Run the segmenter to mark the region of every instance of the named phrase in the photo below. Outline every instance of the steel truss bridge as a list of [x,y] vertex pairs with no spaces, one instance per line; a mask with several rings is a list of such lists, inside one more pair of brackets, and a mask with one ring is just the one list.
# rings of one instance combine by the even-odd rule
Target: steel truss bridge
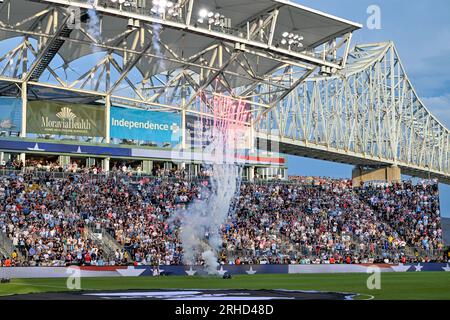
[[[109,143],[109,111],[112,104],[179,113],[185,128],[187,115],[213,116],[211,98],[215,96],[228,97],[246,102],[252,117],[248,124],[259,147],[291,154],[363,166],[399,166],[403,173],[428,178],[435,177],[446,183],[450,183],[449,152],[449,132],[428,110],[417,95],[405,71],[394,44],[390,42],[351,46],[352,35],[361,25],[283,0],[174,0],[172,10],[155,10],[153,0],[127,0],[123,1],[99,0],[2,0],[0,4],[0,39],[3,45],[0,60],[0,95],[22,97],[22,118],[21,137],[26,137],[26,112],[28,99],[49,99],[85,103],[102,102],[106,109],[106,133],[101,142]],[[198,20],[198,13],[204,9],[220,15],[219,23]],[[302,46],[290,45],[288,41],[295,34]]]

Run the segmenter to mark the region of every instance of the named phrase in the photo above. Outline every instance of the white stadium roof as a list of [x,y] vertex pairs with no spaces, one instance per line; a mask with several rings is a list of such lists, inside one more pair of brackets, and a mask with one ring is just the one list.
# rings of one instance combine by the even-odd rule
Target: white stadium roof
[[[160,36],[161,41],[169,47],[172,53],[162,48],[160,53],[169,57],[173,54],[186,61],[191,57],[211,46],[215,43],[222,41],[201,33],[194,32],[196,17],[199,11],[204,8],[208,10],[217,11],[227,17],[231,18],[232,29],[245,28],[248,22],[267,14],[275,9],[279,9],[279,14],[276,26],[274,30],[274,39],[281,39],[283,31],[296,32],[304,37],[303,44],[305,48],[314,48],[360,28],[360,24],[349,21],[284,0],[195,0],[193,10],[193,20],[190,27],[184,28],[169,27],[164,29]],[[0,4],[0,40],[16,37],[23,31],[36,32],[28,36],[37,39],[39,33],[46,33],[46,21],[51,18],[49,14],[39,23],[35,22],[53,5],[65,5],[69,4],[87,8],[86,0],[73,0],[69,2],[65,0],[11,0],[14,4],[8,9],[8,0]],[[107,46],[119,47],[124,45],[124,40],[118,40],[127,30],[128,19],[131,15],[127,12],[100,6],[96,8],[102,21],[100,44]],[[66,63],[70,63],[82,57],[92,53],[92,47],[86,43],[92,41],[85,31],[75,30],[70,34],[70,38],[79,41],[66,41],[58,53]],[[155,63],[151,56],[144,57],[135,65],[145,77],[184,66],[179,62],[172,62],[168,61],[162,65]],[[261,77],[278,67],[281,63],[268,58],[261,57],[248,61],[257,72],[256,76]],[[231,63],[229,70],[243,76],[248,76],[243,66],[237,63]],[[136,47],[136,52],[141,51],[152,40],[150,27],[144,41]],[[235,87],[246,83],[239,77],[233,77],[231,86]],[[130,36],[125,39],[127,49],[131,48],[136,36]],[[142,16],[141,21],[150,25],[151,21]],[[14,30],[9,31],[7,26],[14,26]],[[63,14],[59,14],[57,19],[63,19]],[[229,57],[230,53],[224,52],[225,58]],[[83,27],[86,32],[88,28],[84,23]],[[64,7],[60,7],[60,12],[64,12]],[[119,49],[115,54],[122,55]],[[228,42],[231,48],[234,43]],[[262,51],[270,51],[270,47]],[[191,70],[198,72],[193,66]],[[152,0],[145,0],[150,4]],[[209,58],[206,54],[205,59]]]

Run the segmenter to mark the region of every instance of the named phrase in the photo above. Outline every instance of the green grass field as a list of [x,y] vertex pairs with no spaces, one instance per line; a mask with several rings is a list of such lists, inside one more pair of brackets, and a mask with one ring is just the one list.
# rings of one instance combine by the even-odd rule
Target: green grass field
[[[408,300],[422,299],[431,300],[450,300],[450,273],[440,272],[426,272],[422,273],[382,273],[381,278],[381,290],[369,290],[366,285],[368,274],[348,274],[280,275],[249,275],[235,276],[227,281],[220,278],[206,277],[171,276],[167,277],[107,278],[82,278],[81,283],[82,290],[116,290],[139,289],[278,289],[301,290],[311,290],[329,292],[350,292],[360,294],[359,299]],[[45,292],[58,292],[69,291],[66,287],[66,279],[61,278],[51,279],[14,279],[9,283],[0,285],[0,296],[16,294],[23,294]]]

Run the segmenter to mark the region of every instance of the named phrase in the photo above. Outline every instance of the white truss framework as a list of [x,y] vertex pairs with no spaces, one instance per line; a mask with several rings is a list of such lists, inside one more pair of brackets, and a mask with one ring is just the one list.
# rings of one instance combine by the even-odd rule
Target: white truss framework
[[350,52],[348,65],[339,75],[331,77],[312,77],[301,84],[281,102],[268,112],[256,125],[257,136],[262,140],[278,141],[280,145],[280,151],[327,160],[359,165],[378,166],[394,165],[400,167],[403,173],[426,177],[438,177],[444,182],[450,182],[449,153],[449,131],[429,112],[416,93],[406,73],[393,42],[357,46]]
[[[57,97],[76,97],[85,102],[103,102],[106,109],[106,143],[109,143],[109,109],[113,103],[132,107],[180,113],[185,128],[187,114],[209,117],[213,114],[209,100],[214,95],[222,95],[246,101],[253,117],[251,123],[254,135],[263,146],[266,141],[277,142],[280,152],[364,166],[399,166],[405,174],[439,178],[450,184],[449,150],[449,132],[426,108],[411,85],[393,43],[359,45],[350,51],[352,32],[359,27],[345,23],[345,28],[303,51],[290,51],[275,45],[280,12],[289,5],[280,0],[271,0],[271,5],[249,18],[247,23],[237,26],[231,34],[194,25],[191,18],[193,8],[200,0],[179,1],[185,14],[182,20],[156,18],[137,10],[131,12],[99,5],[105,1],[98,1],[97,9],[102,21],[114,27],[97,40],[90,35],[84,22],[79,29],[70,32],[65,28],[68,18],[67,6],[77,6],[85,11],[92,7],[84,0],[5,0],[0,6],[0,38],[6,42],[13,38],[21,40],[0,54],[0,95],[14,95],[23,97],[22,137],[26,137],[26,111],[28,98],[43,98],[39,95],[46,90]],[[184,43],[186,38],[196,42],[201,49],[186,53],[191,44]],[[29,16],[20,12],[28,6],[34,10]],[[96,52],[95,59],[85,59],[92,51]],[[155,35],[155,23],[161,27],[159,35]],[[64,60],[64,55],[69,56],[73,53],[73,61]],[[14,20],[10,13],[15,12],[20,19]],[[82,66],[74,58],[83,59]],[[154,50],[155,42],[161,50]]]

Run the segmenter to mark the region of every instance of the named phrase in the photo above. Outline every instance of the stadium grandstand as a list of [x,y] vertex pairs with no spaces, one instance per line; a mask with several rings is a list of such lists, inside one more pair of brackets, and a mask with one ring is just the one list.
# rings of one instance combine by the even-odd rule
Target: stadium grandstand
[[[371,184],[353,189],[351,180],[338,180],[326,178],[291,177],[289,181],[266,182],[256,181],[243,183],[234,207],[236,212],[222,226],[223,247],[220,254],[221,264],[249,264],[372,263],[441,262],[445,259],[440,218],[438,188],[435,182],[425,181],[415,184],[408,182],[388,184]],[[177,209],[199,200],[202,188],[207,188],[209,179],[207,174],[187,179],[183,171],[158,171],[155,176],[148,177],[118,172],[113,174],[70,173],[36,169],[30,172],[11,171],[1,177],[0,183],[2,251],[8,255],[13,252],[12,264],[19,266],[65,266],[73,264],[104,265],[140,264],[151,265],[156,258],[164,265],[182,264],[182,245],[178,236],[178,223],[171,225],[168,220]],[[200,256],[196,263],[203,264]]]
[[[394,43],[352,44],[352,36],[362,25],[284,0],[0,0],[0,266],[16,270],[38,270],[78,266],[101,270],[147,270],[143,266],[182,266],[187,274],[201,267],[245,266],[384,265],[407,268],[427,264],[440,271],[449,269],[448,219],[441,219],[439,183],[450,183],[450,131],[430,113],[412,86]],[[354,165],[351,178],[289,176],[288,154]],[[198,240],[185,235],[189,231],[200,233]],[[196,240],[193,253],[186,242]]]

